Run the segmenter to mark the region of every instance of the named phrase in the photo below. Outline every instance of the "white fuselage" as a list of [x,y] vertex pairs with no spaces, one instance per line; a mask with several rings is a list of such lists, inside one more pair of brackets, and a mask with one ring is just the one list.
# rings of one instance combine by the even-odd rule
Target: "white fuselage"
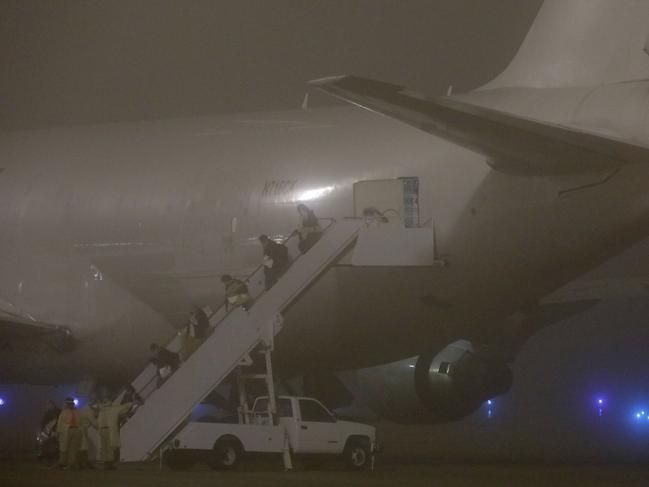
[[[614,175],[598,172],[569,176],[543,177],[492,170],[484,157],[397,122],[354,107],[337,108],[10,133],[0,136],[1,186],[0,220],[5,236],[0,243],[0,297],[3,309],[44,322],[68,326],[80,343],[72,354],[14,352],[1,355],[0,370],[7,371],[0,381],[57,381],[54,377],[111,374],[126,377],[146,360],[148,342],[167,339],[184,322],[191,307],[223,301],[222,273],[244,276],[259,264],[261,256],[257,235],[288,236],[297,224],[296,204],[304,202],[322,218],[351,216],[354,212],[352,186],[356,181],[415,176],[420,179],[420,222],[435,225],[438,254],[448,260],[448,267],[407,269],[334,267],[287,312],[286,332],[278,342],[278,362],[291,369],[360,367],[414,355],[464,337],[496,344],[502,337],[501,321],[644,236],[649,212],[649,165],[627,165]],[[646,112],[647,82],[579,89],[502,89],[464,94],[462,100],[546,121],[576,125],[634,140],[647,141]]]

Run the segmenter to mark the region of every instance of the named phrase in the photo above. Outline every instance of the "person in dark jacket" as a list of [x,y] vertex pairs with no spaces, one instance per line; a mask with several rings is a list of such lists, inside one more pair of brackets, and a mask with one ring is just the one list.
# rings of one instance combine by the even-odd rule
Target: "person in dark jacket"
[[190,318],[186,327],[184,337],[182,348],[182,359],[186,361],[203,342],[207,335],[209,328],[209,318],[203,309],[197,306],[190,314]]
[[169,351],[165,348],[160,346],[153,342],[150,346],[150,350],[153,354],[149,361],[158,368],[158,377],[157,386],[160,387],[180,365],[180,357],[177,353]]
[[45,405],[45,409],[40,424],[40,431],[38,435],[39,447],[38,459],[50,459],[59,456],[59,441],[56,436],[57,428],[57,422],[61,411],[52,400],[48,400]]
[[297,209],[300,216],[300,223],[298,227],[295,231],[299,238],[298,248],[303,255],[319,240],[322,234],[322,229],[314,212],[304,204],[298,204]]
[[46,403],[45,410],[42,417],[40,427],[41,425],[41,430],[45,430],[45,428],[49,426],[50,429],[55,430],[55,425],[50,425],[51,422],[58,419],[61,411],[56,405],[53,400],[48,400]]
[[263,248],[263,259],[265,282],[265,289],[268,290],[272,287],[286,270],[289,264],[288,250],[285,245],[274,242],[265,235],[261,235],[259,238]]
[[[130,403],[140,405],[144,404],[144,400],[131,384],[125,385],[125,391],[119,404]],[[98,407],[96,403],[95,406]]]
[[209,327],[209,319],[207,315],[203,309],[198,307],[190,314],[190,321],[188,326],[190,335],[197,339],[203,339],[206,337]]

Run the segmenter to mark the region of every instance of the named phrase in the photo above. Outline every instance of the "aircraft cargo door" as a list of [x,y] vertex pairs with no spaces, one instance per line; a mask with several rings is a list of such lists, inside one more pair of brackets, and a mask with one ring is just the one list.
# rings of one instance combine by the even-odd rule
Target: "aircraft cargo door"
[[354,207],[355,217],[364,217],[367,211],[376,210],[391,221],[400,220],[406,228],[414,228],[419,226],[419,182],[417,177],[405,177],[403,178],[359,181],[354,184]]
[[360,181],[354,184],[354,205],[355,217],[365,219],[365,224],[359,233],[352,255],[351,262],[353,266],[430,266],[442,263],[436,256],[434,228],[432,224],[425,227],[420,226],[419,203],[419,180],[415,177]]

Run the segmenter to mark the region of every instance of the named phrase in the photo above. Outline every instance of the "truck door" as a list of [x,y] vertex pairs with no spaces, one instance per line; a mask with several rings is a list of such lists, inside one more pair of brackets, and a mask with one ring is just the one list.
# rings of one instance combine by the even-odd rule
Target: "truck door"
[[298,423],[299,441],[301,453],[337,453],[341,452],[343,447],[340,436],[339,429],[336,424],[336,418],[317,401],[310,399],[300,399],[299,403],[300,415]]

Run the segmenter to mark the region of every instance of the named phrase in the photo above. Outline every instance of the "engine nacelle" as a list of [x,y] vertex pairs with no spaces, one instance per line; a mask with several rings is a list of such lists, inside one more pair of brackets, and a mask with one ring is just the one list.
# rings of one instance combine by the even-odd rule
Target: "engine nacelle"
[[470,342],[462,340],[449,345],[440,352],[426,354],[392,363],[364,369],[356,370],[354,375],[356,390],[368,407],[381,417],[400,423],[430,423],[461,419],[478,409],[486,400],[507,392],[512,384],[512,373],[506,363],[476,355]]

